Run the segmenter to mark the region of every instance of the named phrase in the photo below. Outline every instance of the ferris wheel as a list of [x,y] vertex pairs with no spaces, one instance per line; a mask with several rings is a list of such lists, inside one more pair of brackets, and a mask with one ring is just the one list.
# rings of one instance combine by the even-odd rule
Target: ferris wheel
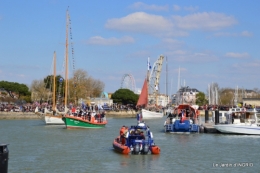
[[128,89],[134,92],[136,91],[134,90],[136,90],[134,77],[130,74],[124,74],[121,81],[121,89],[126,88],[124,89]]

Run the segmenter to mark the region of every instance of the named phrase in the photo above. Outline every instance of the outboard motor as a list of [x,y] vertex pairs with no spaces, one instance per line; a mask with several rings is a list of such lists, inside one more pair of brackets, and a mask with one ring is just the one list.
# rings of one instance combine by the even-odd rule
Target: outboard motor
[[143,147],[142,152],[142,154],[148,154],[149,150],[149,147],[146,143]]
[[140,146],[138,142],[134,147],[133,152],[133,154],[139,154],[140,150]]

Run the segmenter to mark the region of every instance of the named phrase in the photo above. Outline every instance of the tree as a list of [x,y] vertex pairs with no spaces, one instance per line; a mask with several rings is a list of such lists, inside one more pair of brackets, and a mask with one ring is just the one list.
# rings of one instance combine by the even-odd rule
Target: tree
[[14,98],[15,97],[14,94],[16,94],[18,98],[21,96],[27,96],[31,94],[28,87],[24,84],[20,84],[16,82],[0,81],[0,88],[1,88],[8,92],[10,96],[10,97]]
[[208,100],[207,102],[206,97],[204,93],[202,92],[200,92],[196,94],[196,104],[200,106],[207,104]]
[[234,95],[234,91],[235,93],[234,89],[230,88],[223,88],[219,90],[219,94],[220,102],[221,105],[233,105]]
[[[64,80],[62,76],[61,75],[57,75],[55,78],[55,85],[56,87],[55,92],[61,94],[59,95],[64,95],[64,90],[59,88],[64,88]],[[48,75],[48,76],[44,78],[44,80],[45,88],[51,91],[52,93],[53,91],[53,80],[54,76],[52,75]]]
[[136,104],[138,100],[139,96],[132,91],[128,89],[121,89],[117,90],[114,94],[112,94],[111,98],[112,98],[114,103],[122,104],[126,105],[127,104],[132,104],[136,105]]
[[34,102],[35,100],[40,101],[46,101],[51,97],[50,94],[50,89],[49,91],[46,87],[46,83],[45,85],[44,80],[33,80],[31,86],[31,91],[32,93],[31,98]]
[[79,69],[74,72],[73,78],[70,79],[69,84],[69,96],[70,101],[74,101],[77,102],[80,98],[95,97],[99,97],[103,91],[105,86],[105,84],[99,80],[94,79],[90,76],[88,74],[85,70]]
[[[85,70],[79,69],[74,72],[73,77],[68,80],[68,102],[72,102],[77,103],[77,101],[81,98],[85,99],[88,97],[96,97],[100,96],[104,89],[105,85],[104,83],[99,80],[94,79],[90,76],[88,74]],[[52,97],[53,91],[53,75],[48,75],[42,80],[34,80],[31,85],[32,95],[32,100],[37,100],[48,101]],[[55,92],[61,96],[61,99],[59,96],[59,101],[64,100],[64,91],[65,81],[59,79],[64,79],[59,75],[57,75],[56,80],[56,88]]]

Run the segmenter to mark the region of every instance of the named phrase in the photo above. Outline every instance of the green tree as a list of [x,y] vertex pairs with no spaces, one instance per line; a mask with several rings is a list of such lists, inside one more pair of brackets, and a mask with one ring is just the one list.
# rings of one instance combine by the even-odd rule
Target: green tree
[[[64,80],[62,76],[61,75],[57,75],[55,78],[56,93],[61,92],[58,94],[63,95],[64,95],[64,89],[63,91],[64,85]],[[48,75],[48,76],[44,78],[44,80],[45,88],[48,89],[52,92],[53,92],[53,80],[54,76],[52,75]]]
[[21,95],[22,96],[26,96],[31,95],[31,94],[28,87],[24,84],[20,84],[16,82],[0,81],[0,88],[1,88],[8,92],[10,96],[10,97],[14,98],[13,92],[14,93],[18,96],[19,99]]
[[132,104],[136,105],[136,104],[138,100],[139,96],[132,91],[128,89],[120,89],[116,91],[114,92],[116,93],[112,94],[111,98],[112,98],[114,103],[122,104],[126,105],[127,104]]
[[200,93],[196,94],[196,104],[200,106],[207,104],[207,100],[204,93],[202,92],[198,92]]

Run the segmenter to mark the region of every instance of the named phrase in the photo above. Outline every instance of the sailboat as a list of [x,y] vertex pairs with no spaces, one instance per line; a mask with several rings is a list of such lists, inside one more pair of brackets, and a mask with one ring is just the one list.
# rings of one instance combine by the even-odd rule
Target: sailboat
[[[66,112],[62,118],[66,126],[66,128],[104,128],[107,123],[107,122],[104,111],[102,114],[94,112],[89,112],[89,115],[81,116],[83,115],[78,116],[70,115]],[[66,69],[65,76],[65,111],[66,109],[67,102],[68,86],[68,72],[67,68]],[[68,30],[67,28],[66,36],[66,67],[69,65],[68,64]],[[67,26],[68,28],[69,22],[69,15],[67,10]]]
[[[137,107],[141,108],[141,115],[143,119],[149,119],[158,118],[162,118],[163,116],[163,111],[158,109],[159,108],[153,107],[148,107],[148,102],[149,88],[148,90],[149,82],[149,73],[151,66],[150,67],[149,57],[148,60],[148,69],[147,74],[145,78],[143,86],[137,103]],[[156,106],[157,104],[157,92],[156,94]]]
[[54,63],[53,67],[54,65],[53,74],[53,80],[52,82],[53,86],[52,103],[53,103],[52,107],[52,111],[48,111],[46,107],[44,110],[44,120],[46,125],[64,125],[64,122],[62,120],[62,114],[56,114],[56,103],[55,99],[56,93],[55,95],[56,91],[56,54],[54,51],[53,65]]
[[69,16],[68,11],[67,9],[66,26],[66,43],[65,48],[66,46],[65,61],[65,89],[64,94],[65,92],[64,101],[65,111],[63,112],[61,112],[57,109],[56,104],[55,96],[56,88],[55,83],[56,85],[56,53],[54,53],[54,61],[53,80],[53,98],[52,103],[53,101],[52,110],[53,111],[48,111],[47,108],[45,108],[44,113],[44,119],[46,124],[49,125],[53,124],[54,125],[64,125],[64,120],[63,122],[62,118],[68,111],[67,105],[68,91],[68,46],[68,39],[69,21]]

